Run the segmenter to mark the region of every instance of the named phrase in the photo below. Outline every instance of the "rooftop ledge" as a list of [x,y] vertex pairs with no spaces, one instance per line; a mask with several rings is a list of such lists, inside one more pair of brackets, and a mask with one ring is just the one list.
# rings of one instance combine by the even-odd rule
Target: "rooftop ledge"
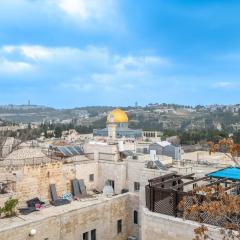
[[[169,222],[169,223],[173,222],[177,223],[182,224],[184,223],[189,225],[195,228],[199,227],[199,226],[203,225],[202,223],[197,223],[199,222],[189,220],[185,220],[185,219],[172,216],[159,213],[152,212],[150,211],[145,207],[144,206],[143,211],[144,215],[151,217],[155,219],[162,219]],[[220,231],[221,229],[222,228],[212,225],[206,224],[204,223],[205,227],[206,226],[210,229]]]
[[4,231],[10,230],[14,228],[18,227],[32,223],[38,222],[45,219],[52,217],[60,216],[74,211],[86,208],[90,206],[92,206],[104,203],[108,201],[111,201],[115,199],[118,199],[127,197],[133,193],[127,193],[121,194],[114,196],[110,197],[110,198],[100,194],[95,197],[91,198],[82,199],[78,201],[73,201],[69,204],[64,205],[55,207],[55,206],[50,205],[50,206],[43,207],[40,211],[36,211],[31,213],[28,215],[20,215],[13,217],[0,219],[0,233]]

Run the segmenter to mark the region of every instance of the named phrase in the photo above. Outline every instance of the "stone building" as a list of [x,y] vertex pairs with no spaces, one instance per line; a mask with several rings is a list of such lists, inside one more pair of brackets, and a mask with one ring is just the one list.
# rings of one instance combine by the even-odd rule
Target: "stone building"
[[[13,183],[10,191],[4,194],[0,194],[0,207],[3,207],[5,201],[10,197],[16,198],[20,201],[18,207],[24,207],[27,200],[37,197],[48,203],[51,198],[49,190],[49,184],[56,184],[57,196],[62,196],[62,193],[71,192],[71,180],[76,179],[81,179],[84,181],[89,197],[78,201],[73,201],[70,205],[66,205],[57,207],[52,206],[44,208],[38,212],[34,212],[28,215],[20,215],[20,218],[16,217],[3,219],[0,219],[0,240],[8,240],[12,239],[12,232],[14,227],[15,239],[20,240],[26,239],[32,229],[36,230],[36,234],[29,239],[39,240],[76,239],[103,239],[107,240],[116,239],[140,239],[141,220],[140,197],[141,190],[147,183],[147,179],[164,174],[166,172],[155,169],[150,169],[146,168],[146,162],[150,159],[148,155],[141,154],[136,156],[128,156],[121,154],[118,142],[104,143],[95,141],[91,141],[83,145],[84,154],[74,156],[59,160],[49,158],[49,156],[41,155],[35,159],[32,154],[30,158],[21,159],[20,153],[26,156],[29,148],[31,154],[39,152],[40,148],[21,147],[17,150],[18,154],[13,153],[9,156],[17,157],[14,159],[7,158],[0,163],[0,182],[3,180]],[[110,183],[114,191],[114,197],[108,197],[101,193],[107,182]],[[124,148],[129,149],[134,150],[133,146],[126,141]]]
[[150,144],[149,146],[149,150],[155,150],[158,155],[165,155],[171,157],[175,160],[181,160],[182,150],[180,145],[174,145],[167,141],[161,141],[163,142],[158,142]]
[[[30,148],[29,146],[21,145],[6,158],[0,162],[0,183],[8,182],[10,191],[0,194],[0,208],[9,197],[17,198],[19,202],[18,207],[24,207],[27,200],[38,197],[47,203],[40,211],[33,212],[28,215],[20,215],[16,217],[0,219],[0,240],[79,240],[141,240],[160,239],[167,240],[176,239],[189,240],[193,238],[193,230],[197,223],[151,212],[146,208],[145,187],[150,179],[169,174],[171,169],[164,170],[147,167],[150,159],[149,153],[137,153],[136,143],[119,140],[117,136],[115,140],[102,142],[94,140],[85,142],[82,146],[83,153],[69,157],[59,159],[44,155],[41,147]],[[48,204],[51,199],[49,184],[55,184],[58,197],[66,193],[72,192],[71,180],[80,179],[84,181],[88,195],[78,200],[73,201],[69,204],[56,207]],[[114,196],[108,196],[102,193],[103,189],[106,185],[106,181],[113,188]],[[172,157],[161,155],[162,163],[172,162]],[[217,236],[216,230],[209,229]]]

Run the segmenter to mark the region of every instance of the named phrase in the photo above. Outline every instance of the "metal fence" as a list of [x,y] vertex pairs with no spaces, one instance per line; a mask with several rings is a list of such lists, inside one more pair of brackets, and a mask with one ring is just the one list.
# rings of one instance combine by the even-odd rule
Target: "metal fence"
[[[200,181],[211,181],[213,182],[207,184],[206,186],[218,185],[221,183],[225,185],[231,185],[234,184],[234,187],[238,187],[237,183],[232,183],[226,179],[222,179],[214,181],[211,180],[209,177],[205,177],[197,179],[194,179],[193,175],[191,174],[183,176],[180,176],[176,174],[170,174],[149,180],[149,184],[145,186],[146,206],[150,211],[176,217],[183,217],[189,220],[199,221],[204,223],[213,225],[218,226],[225,226],[227,222],[226,218],[222,216],[216,217],[211,216],[206,212],[198,212],[190,215],[186,214],[185,210],[192,206],[194,199],[194,204],[198,204],[201,205],[205,198],[204,195],[197,195],[192,191],[184,191],[183,187],[189,184],[194,184]],[[238,213],[235,218],[240,222],[240,216]],[[183,205],[180,209],[178,205],[182,202]],[[189,179],[189,182],[181,181],[184,179]],[[185,202],[181,201],[185,198]],[[225,189],[230,188],[226,186]]]
[[183,197],[187,195],[185,192],[181,192],[170,189],[165,189],[155,186],[150,187],[148,184],[145,188],[146,192],[146,205],[149,210],[153,212],[169,215],[174,216],[176,217],[181,215],[181,213],[178,209],[178,204],[182,201]]

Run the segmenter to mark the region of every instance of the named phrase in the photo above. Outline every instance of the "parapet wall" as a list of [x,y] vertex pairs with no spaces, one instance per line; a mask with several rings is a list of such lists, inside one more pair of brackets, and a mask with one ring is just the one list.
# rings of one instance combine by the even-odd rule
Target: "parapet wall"
[[[24,220],[19,219],[4,227],[0,227],[0,240],[23,240],[30,239],[29,235],[30,229],[36,229],[36,235],[31,239],[38,240],[42,240],[46,239],[51,240],[73,240],[82,239],[82,234],[85,232],[89,232],[94,229],[96,229],[97,239],[106,240],[126,240],[128,236],[137,231],[137,227],[130,223],[129,216],[133,210],[131,207],[130,202],[135,201],[133,195],[126,193],[128,194],[119,195],[113,198],[100,200],[98,202],[90,204],[86,203],[86,205],[78,208],[77,206],[85,203],[75,202],[71,204],[59,207],[52,207],[30,215],[26,216]],[[122,233],[117,233],[117,221],[121,219],[122,221]],[[6,221],[9,219],[0,220],[1,221]]]
[[[155,239],[168,240],[192,240],[194,237],[194,231],[197,227],[201,226],[199,223],[191,221],[180,219],[182,218],[177,218],[170,216],[157,213],[150,212],[148,209],[144,208],[142,212],[142,240],[151,240]],[[208,233],[212,238],[210,239],[218,240],[222,239],[220,233],[220,229],[216,227],[208,225]]]
[[[65,192],[71,192],[71,180],[75,178],[83,179],[87,188],[87,190],[91,190],[97,187],[98,173],[97,162],[89,160],[90,161],[83,162],[79,164],[72,163],[70,164],[64,164],[61,162],[49,163],[38,165],[32,165],[13,168],[9,171],[5,170],[2,174],[2,178],[9,179],[15,181],[15,195],[19,200],[21,206],[27,200],[36,197],[38,197],[45,201],[50,201],[49,184],[56,184],[57,195],[61,196]],[[94,180],[90,182],[89,174],[94,174]],[[2,205],[0,200],[0,207]]]

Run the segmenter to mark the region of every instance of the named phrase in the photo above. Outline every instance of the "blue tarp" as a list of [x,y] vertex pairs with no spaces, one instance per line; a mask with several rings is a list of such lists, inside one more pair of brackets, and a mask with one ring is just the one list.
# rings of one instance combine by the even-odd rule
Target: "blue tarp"
[[211,173],[207,175],[207,176],[215,178],[226,178],[232,180],[240,180],[240,168],[234,167],[230,167],[228,168],[222,169]]

